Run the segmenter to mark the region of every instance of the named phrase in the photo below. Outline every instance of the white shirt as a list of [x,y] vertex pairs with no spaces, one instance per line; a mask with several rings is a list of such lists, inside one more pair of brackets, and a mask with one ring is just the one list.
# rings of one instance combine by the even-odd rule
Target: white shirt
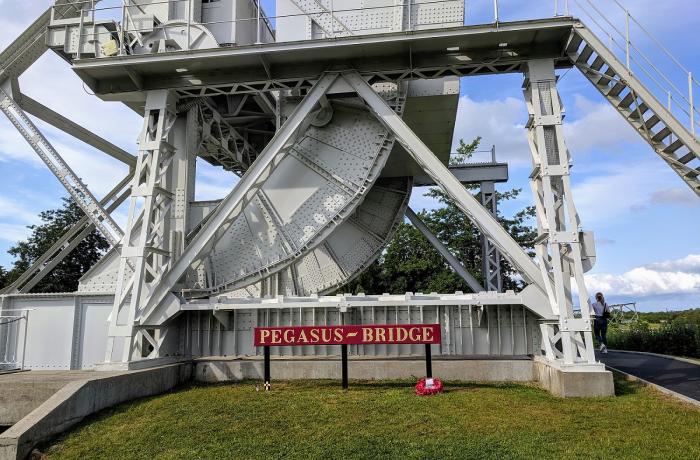
[[595,316],[602,317],[604,313],[604,311],[609,311],[609,309],[607,305],[607,303],[602,303],[598,301],[596,301],[592,306]]

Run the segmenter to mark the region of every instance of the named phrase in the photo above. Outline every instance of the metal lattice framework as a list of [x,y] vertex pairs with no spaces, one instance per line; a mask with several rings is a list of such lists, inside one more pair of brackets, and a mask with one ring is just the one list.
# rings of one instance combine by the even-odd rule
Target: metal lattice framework
[[[185,17],[163,2],[126,3],[120,7],[124,23],[96,20],[95,1],[58,1],[0,56],[0,108],[79,205],[86,215],[4,293],[27,293],[95,228],[114,246],[97,267],[114,295],[106,348],[106,363],[126,367],[139,360],[154,363],[172,350],[178,314],[205,309],[225,327],[229,315],[216,302],[233,304],[232,311],[265,305],[260,296],[292,292],[312,295],[279,304],[314,302],[318,308],[334,302],[341,309],[353,302],[402,302],[397,298],[360,299],[316,297],[317,291],[337,287],[351,279],[376,258],[404,212],[476,294],[405,296],[406,305],[456,305],[461,322],[463,305],[474,306],[517,304],[523,308],[524,350],[529,350],[525,309],[538,317],[545,358],[562,365],[600,369],[593,354],[590,314],[584,276],[595,260],[591,234],[583,231],[572,197],[570,178],[571,157],[562,136],[563,111],[557,90],[555,69],[577,67],[653,147],[656,152],[699,195],[698,140],[646,88],[582,22],[568,18],[462,27],[464,3],[420,1],[390,5],[384,13],[359,9],[334,10],[333,2],[288,0],[299,13],[278,17],[288,32],[301,17],[306,39],[274,43],[274,33],[262,33],[259,4],[255,32],[232,39],[233,27],[207,22],[189,3]],[[497,221],[496,179],[482,170],[480,180],[459,179],[476,175],[450,167],[425,132],[419,135],[421,124],[442,123],[410,112],[410,97],[450,96],[449,82],[460,76],[524,72],[524,92],[529,114],[527,130],[534,169],[530,177],[537,215],[536,261],[531,258]],[[46,43],[73,64],[74,70],[99,97],[122,101],[145,116],[136,157],[21,93],[17,79],[46,49]],[[439,186],[483,234],[483,287],[406,205],[413,182]],[[29,118],[28,112],[130,166],[130,174],[99,202]],[[227,196],[216,204],[194,202],[196,157],[242,176]],[[521,293],[502,293],[501,257],[507,259],[528,285]],[[128,225],[123,233],[110,214],[129,196]],[[379,179],[391,156],[404,155],[395,175]],[[574,315],[571,279],[575,281],[582,315]],[[480,201],[465,189],[463,182],[481,183]],[[253,293],[259,298],[232,302],[228,296]],[[510,308],[511,346],[515,341],[513,312]],[[424,88],[438,81],[439,91]]]

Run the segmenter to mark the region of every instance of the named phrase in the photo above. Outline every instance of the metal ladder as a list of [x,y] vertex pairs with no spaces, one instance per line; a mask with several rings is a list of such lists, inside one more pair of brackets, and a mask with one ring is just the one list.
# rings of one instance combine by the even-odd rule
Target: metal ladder
[[583,74],[652,147],[655,151],[688,185],[700,197],[700,143],[693,135],[628,69],[596,36],[593,32],[580,22],[574,28],[566,49],[566,53],[574,64]]

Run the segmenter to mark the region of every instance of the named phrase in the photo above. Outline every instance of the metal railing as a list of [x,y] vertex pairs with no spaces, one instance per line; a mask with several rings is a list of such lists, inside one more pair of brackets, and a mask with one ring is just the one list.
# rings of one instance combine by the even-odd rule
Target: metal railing
[[4,314],[0,315],[0,371],[17,370],[23,370],[26,345],[26,337],[28,317],[29,310],[22,310],[20,315],[8,315]]
[[[609,48],[625,65],[628,72],[644,83],[660,102],[695,136],[700,122],[700,104],[694,99],[700,92],[700,84],[691,71],[655,36],[617,0],[609,0],[594,2],[590,0],[567,0],[573,8],[573,12],[596,34],[607,39]],[[608,13],[603,5],[608,5]]]
[[[558,17],[578,17],[598,36],[607,39],[610,50],[625,64],[628,71],[643,82],[680,122],[694,135],[700,125],[700,104],[695,99],[700,92],[700,84],[691,71],[676,58],[665,45],[637,20],[619,0],[559,0],[507,2],[500,0],[474,0],[463,4],[464,17],[457,24],[499,24],[503,21]],[[405,0],[389,6],[371,6],[359,8],[338,8],[333,0],[317,0],[315,12],[266,15],[259,0],[249,0],[254,11],[252,17],[233,20],[202,21],[196,24],[209,27],[230,23],[249,26],[254,21],[255,33],[245,45],[274,41],[274,26],[277,22],[300,17],[310,18],[314,23],[330,25],[320,30],[319,38],[336,38],[379,31],[377,22],[389,24],[385,29],[396,30],[400,20],[398,30],[407,31],[455,26],[456,22],[425,20],[429,17],[445,17],[448,13],[441,15],[423,14],[426,9],[442,9],[446,12],[462,0],[427,0],[418,4],[413,0]],[[132,11],[143,7],[164,4],[172,6],[186,4],[187,45],[185,50],[189,50],[193,25],[190,0],[163,0],[146,3],[138,0],[120,0],[120,5],[96,7],[97,0],[83,0],[81,4],[89,6],[80,17],[79,43],[98,40],[100,33],[94,26],[96,18],[111,19],[116,23],[121,41],[118,54],[123,55],[130,53],[125,37],[132,35],[137,38],[141,33],[182,26],[163,23],[147,28],[139,28],[131,18]],[[344,23],[349,16],[365,13],[374,17],[371,26],[349,27]]]

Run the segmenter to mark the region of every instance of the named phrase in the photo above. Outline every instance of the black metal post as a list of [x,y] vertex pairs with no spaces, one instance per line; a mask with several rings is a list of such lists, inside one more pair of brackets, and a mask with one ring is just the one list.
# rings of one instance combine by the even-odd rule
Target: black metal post
[[432,378],[432,363],[431,348],[431,344],[425,344],[425,349],[426,371],[426,377],[428,378]]
[[265,388],[268,389],[270,384],[270,347],[265,345],[264,350],[264,380]]
[[341,362],[342,370],[342,389],[347,390],[349,385],[348,384],[348,349],[346,344],[341,344],[341,352],[342,364]]

